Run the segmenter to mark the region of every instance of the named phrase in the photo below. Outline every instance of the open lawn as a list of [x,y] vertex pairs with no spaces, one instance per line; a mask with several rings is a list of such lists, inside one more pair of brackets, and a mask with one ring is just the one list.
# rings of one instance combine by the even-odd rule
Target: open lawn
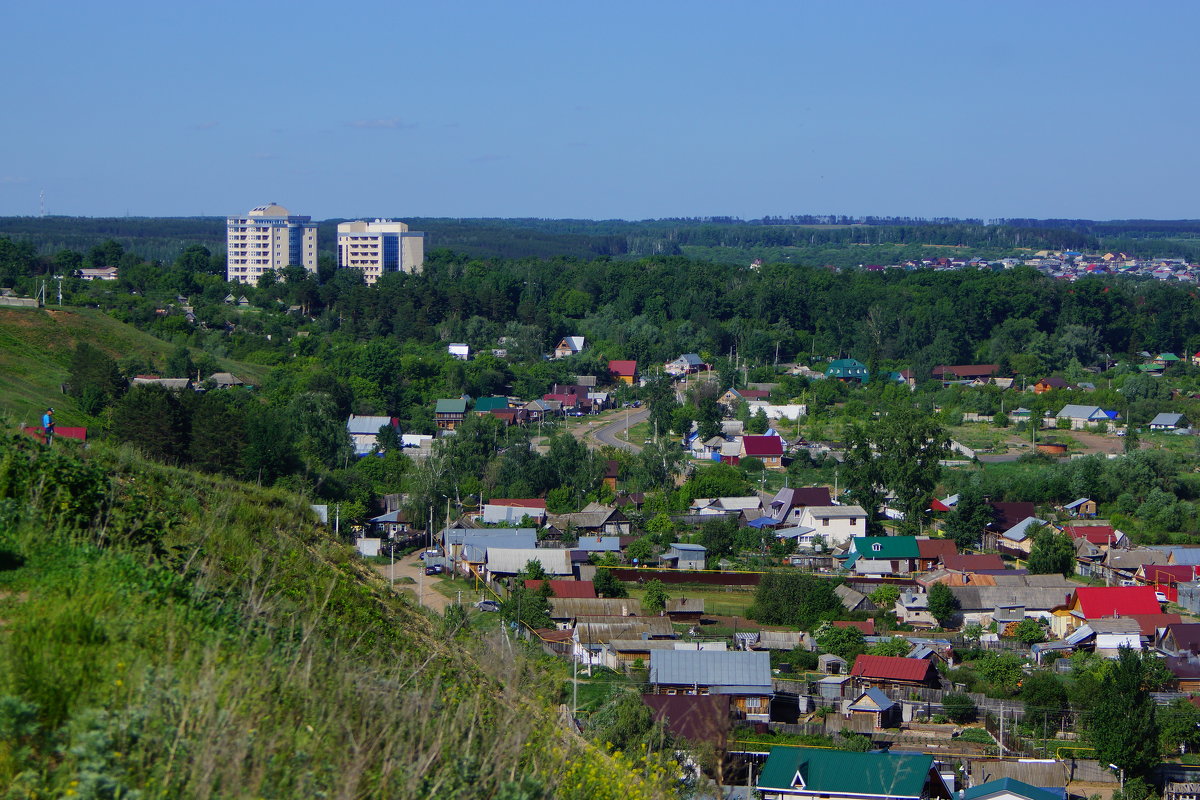
[[[668,597],[683,597],[704,599],[705,616],[733,616],[744,617],[746,611],[754,601],[754,591],[742,589],[714,589],[710,586],[704,586],[684,584],[670,584],[666,586]],[[627,584],[630,597],[642,600],[645,593],[645,587]]]
[[[28,425],[37,424],[46,406],[55,406],[59,426],[90,425],[95,421],[80,412],[74,400],[61,394],[61,386],[67,379],[71,356],[78,342],[87,342],[116,359],[133,356],[162,365],[175,346],[114,319],[97,309],[48,307],[40,309],[0,308],[0,412],[7,412],[16,422]],[[251,383],[260,383],[270,368],[220,359],[221,366]]]

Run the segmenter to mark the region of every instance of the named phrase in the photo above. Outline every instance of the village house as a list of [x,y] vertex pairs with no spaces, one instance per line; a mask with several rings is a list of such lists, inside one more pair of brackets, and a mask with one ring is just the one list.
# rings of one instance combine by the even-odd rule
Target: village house
[[783,442],[778,436],[754,435],[742,436],[739,459],[753,457],[761,460],[765,468],[775,470],[782,470]]
[[999,371],[999,364],[980,364],[976,365],[943,365],[934,367],[931,374],[934,379],[941,380],[945,386],[952,383],[964,383],[975,382],[983,384],[989,383]]
[[583,511],[564,514],[549,515],[548,524],[564,532],[573,531],[578,537],[606,535],[611,536],[630,535],[630,520],[620,509],[593,502],[584,507]]
[[829,489],[825,487],[781,488],[764,510],[774,519],[781,523],[798,521],[804,509],[811,506],[828,507],[833,505]]
[[356,456],[364,456],[368,454],[375,448],[380,429],[386,427],[392,428],[399,439],[399,418],[383,416],[362,416],[351,414],[346,423],[346,427]]
[[1116,586],[1111,587],[1077,587],[1065,603],[1054,609],[1050,623],[1052,631],[1061,639],[1086,623],[1112,617],[1127,617],[1139,615],[1159,615],[1162,610],[1153,586]]
[[833,360],[825,370],[825,377],[835,379],[847,383],[869,384],[869,371],[864,363],[852,358]]
[[1012,778],[1002,778],[981,784],[961,792],[958,796],[959,800],[1063,800],[1064,790],[1040,788]]
[[920,553],[916,537],[907,536],[893,536],[871,537],[862,537],[852,538],[845,567],[861,575],[907,575],[915,570],[920,559]]
[[1067,421],[1072,430],[1083,430],[1089,426],[1100,425],[1106,429],[1118,419],[1119,415],[1115,411],[1111,412],[1106,411],[1098,406],[1090,406],[1074,404],[1067,404],[1060,409],[1052,420],[1047,419],[1046,423],[1056,425],[1061,421]]
[[463,398],[457,399],[439,399],[435,406],[435,422],[438,429],[442,431],[453,431],[466,418],[467,400]]
[[706,553],[706,548],[702,545],[686,543],[672,543],[666,552],[661,556],[661,560],[673,568],[683,570],[701,570],[705,569]]
[[904,590],[900,594],[894,606],[897,622],[910,625],[916,628],[932,629],[938,626],[938,621],[928,609],[928,593],[909,590]]
[[807,506],[802,509],[798,524],[815,530],[824,540],[827,546],[840,546],[849,543],[852,539],[866,535],[867,512],[861,507],[856,505],[831,505],[827,506]]
[[932,755],[886,752],[861,753],[848,751],[787,746],[774,746],[771,750],[758,778],[757,788],[763,800],[950,800],[952,793],[934,764]]
[[1149,423],[1149,429],[1157,431],[1170,431],[1190,428],[1190,423],[1186,417],[1180,413],[1172,413],[1162,412],[1155,416]]
[[1092,518],[1096,516],[1098,509],[1096,501],[1086,498],[1080,498],[1063,506],[1063,510],[1073,517]]
[[569,336],[563,338],[554,349],[554,358],[559,359],[580,353],[584,348],[585,337],[579,336]]
[[544,523],[547,516],[546,503],[545,499],[507,499],[495,498],[483,504],[478,520],[489,525],[517,525],[527,518],[529,522],[539,525]]
[[637,372],[637,362],[633,360],[611,360],[609,363],[609,371],[614,382],[623,383],[631,386],[635,381]]
[[1061,378],[1055,377],[1046,377],[1036,382],[1032,388],[1036,395],[1055,390],[1067,390],[1075,388],[1070,384]]
[[678,358],[665,362],[664,369],[665,373],[672,376],[677,376],[689,374],[694,374],[708,368],[708,366],[701,358],[698,354],[693,353],[681,354]]
[[850,674],[859,689],[876,688],[885,690],[903,687],[918,687],[939,688],[940,679],[933,663],[924,659],[911,659],[903,657],[881,656],[861,654],[856,659]]
[[764,652],[744,651],[680,650],[668,651],[663,650],[650,652],[649,683],[653,694],[668,695],[727,695],[732,697],[734,713],[748,720],[767,722],[770,717],[770,702],[773,695],[773,687],[769,654]]

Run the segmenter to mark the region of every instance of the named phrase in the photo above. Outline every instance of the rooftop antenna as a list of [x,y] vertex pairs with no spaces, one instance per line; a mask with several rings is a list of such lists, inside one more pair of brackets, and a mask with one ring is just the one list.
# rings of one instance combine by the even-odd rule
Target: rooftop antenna
[[45,192],[44,187],[40,192],[40,217],[46,217]]

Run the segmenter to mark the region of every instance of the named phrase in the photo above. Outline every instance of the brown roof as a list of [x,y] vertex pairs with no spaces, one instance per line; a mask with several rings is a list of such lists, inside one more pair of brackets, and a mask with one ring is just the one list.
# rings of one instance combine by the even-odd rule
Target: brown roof
[[963,572],[969,572],[999,570],[1005,570],[1005,564],[999,554],[960,554],[956,553],[942,558],[943,566],[947,569]]
[[918,539],[917,542],[920,558],[925,559],[944,559],[949,556],[956,555],[958,551],[955,541],[951,539]]
[[642,695],[643,702],[649,707],[656,722],[665,722],[668,729],[674,736],[694,742],[707,742],[719,749],[724,748],[731,721],[731,697],[727,695]]
[[1035,516],[1035,504],[1031,502],[990,502],[994,512],[994,522],[989,527],[999,531],[1006,531],[1026,518]]
[[834,621],[831,623],[834,627],[841,628],[857,628],[865,635],[871,636],[875,635],[875,623],[874,619],[869,619],[864,621]]
[[934,668],[932,663],[924,659],[911,659],[903,657],[879,656],[862,654],[857,657],[851,672],[851,676],[900,681],[921,682],[928,680],[931,672]]

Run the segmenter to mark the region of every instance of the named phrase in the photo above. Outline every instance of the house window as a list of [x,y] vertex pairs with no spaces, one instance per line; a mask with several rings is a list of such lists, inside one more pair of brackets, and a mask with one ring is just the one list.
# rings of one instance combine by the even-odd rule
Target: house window
[[757,697],[745,698],[745,707],[748,709],[759,709],[762,705],[762,699]]
[[678,693],[676,689],[668,689],[666,693],[668,695],[674,696]]
[[850,518],[849,524],[851,527],[855,527],[857,522],[856,518]]
[[874,543],[872,546],[872,550],[875,552],[879,552],[882,548],[880,543]]
[[822,521],[822,526],[826,528],[829,524],[829,520],[828,518],[824,518],[820,521]]

